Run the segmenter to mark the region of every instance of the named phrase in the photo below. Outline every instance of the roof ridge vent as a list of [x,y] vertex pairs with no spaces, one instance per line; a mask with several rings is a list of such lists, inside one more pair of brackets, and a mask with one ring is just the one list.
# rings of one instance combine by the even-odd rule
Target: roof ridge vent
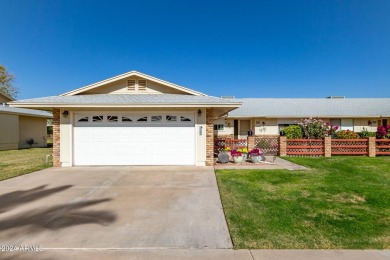
[[331,99],[345,99],[345,96],[329,96],[326,98]]
[[222,99],[235,99],[235,96],[221,96]]

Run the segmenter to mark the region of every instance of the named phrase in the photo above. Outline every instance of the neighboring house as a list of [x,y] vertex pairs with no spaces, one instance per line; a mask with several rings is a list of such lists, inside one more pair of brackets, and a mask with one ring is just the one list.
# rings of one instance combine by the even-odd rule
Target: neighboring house
[[334,125],[339,126],[339,130],[351,130],[356,132],[360,132],[364,129],[375,133],[377,126],[390,124],[390,98],[357,98],[330,97],[326,98],[252,98],[234,99],[242,103],[242,107],[232,111],[224,119],[217,119],[214,123],[214,135],[220,137],[243,138],[247,137],[248,130],[253,130],[254,135],[260,135],[267,136],[278,135],[286,126],[297,123],[300,119],[312,117],[318,117]]
[[69,92],[58,96],[22,100],[11,102],[10,106],[48,110],[53,110],[53,156],[54,166],[94,165],[213,165],[214,161],[213,147],[214,143],[213,126],[215,119],[240,106],[240,102],[214,97],[144,74],[132,71]]
[[30,146],[27,142],[32,139],[35,143],[31,143],[31,147],[46,147],[47,130],[46,126],[47,122],[47,119],[52,117],[51,113],[44,111],[9,107],[7,103],[15,100],[6,94],[0,93],[0,150],[9,150],[14,149],[29,148]]

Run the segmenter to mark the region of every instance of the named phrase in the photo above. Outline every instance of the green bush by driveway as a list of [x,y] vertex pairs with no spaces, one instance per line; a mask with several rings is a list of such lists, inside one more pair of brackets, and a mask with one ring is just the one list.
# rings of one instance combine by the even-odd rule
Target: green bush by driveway
[[390,157],[378,157],[374,158],[362,157],[305,158],[298,157],[286,159],[310,168],[306,171],[270,170],[217,170],[216,174],[226,217],[235,248],[252,248],[341,249],[390,249]]
[[0,151],[0,181],[39,170],[53,166],[51,163],[45,166],[45,159],[47,154],[52,154],[52,148],[34,148],[30,149],[14,150],[4,151]]

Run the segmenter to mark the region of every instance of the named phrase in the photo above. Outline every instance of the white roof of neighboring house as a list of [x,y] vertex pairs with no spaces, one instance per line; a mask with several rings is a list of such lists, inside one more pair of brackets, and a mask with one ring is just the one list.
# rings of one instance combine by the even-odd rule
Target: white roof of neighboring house
[[12,105],[16,105],[26,107],[39,107],[43,108],[48,107],[160,107],[170,107],[168,106],[177,107],[237,107],[242,103],[238,100],[229,100],[216,97],[197,95],[167,94],[117,94],[93,94],[89,95],[56,96],[21,100],[9,103]]
[[279,118],[283,117],[290,118],[317,117],[335,117],[339,118],[346,117],[390,117],[390,98],[244,98],[240,99],[233,99],[242,103],[241,107],[230,112],[229,113],[228,117],[258,117]]
[[46,111],[29,109],[19,108],[10,107],[6,105],[0,105],[0,113],[15,114],[27,116],[39,117],[48,118],[52,118],[52,113]]

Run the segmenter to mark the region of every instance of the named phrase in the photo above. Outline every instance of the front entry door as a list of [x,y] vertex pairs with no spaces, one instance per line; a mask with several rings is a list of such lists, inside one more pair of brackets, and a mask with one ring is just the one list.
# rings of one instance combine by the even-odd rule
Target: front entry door
[[240,133],[239,131],[240,138],[246,138],[248,134],[248,132],[250,129],[250,120],[240,120]]

